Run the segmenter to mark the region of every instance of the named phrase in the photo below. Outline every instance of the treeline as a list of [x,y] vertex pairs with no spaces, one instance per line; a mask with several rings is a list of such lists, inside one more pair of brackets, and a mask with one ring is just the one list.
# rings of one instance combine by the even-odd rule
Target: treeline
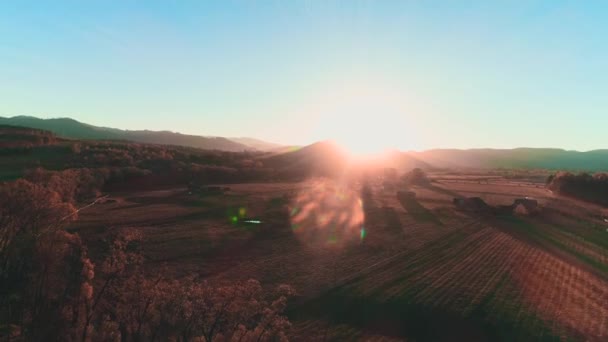
[[160,340],[191,341],[233,340],[250,341],[285,340],[289,322],[282,313],[293,290],[288,286],[282,285],[274,289],[265,289],[255,280],[240,282],[212,284],[192,276],[179,279],[169,279],[158,269],[153,273],[144,271],[141,247],[144,236],[136,229],[125,229],[112,233],[105,243],[105,253],[96,263],[89,258],[86,246],[77,234],[68,232],[63,229],[69,222],[76,219],[79,200],[94,195],[106,175],[98,170],[83,169],[54,172],[38,169],[28,174],[26,179],[0,184],[0,340],[53,341],[149,341]]
[[23,151],[24,149],[31,148],[35,146],[47,145],[55,143],[57,140],[56,136],[50,132],[31,128],[19,127],[4,125],[0,125],[0,148],[2,148],[4,153],[12,152],[13,150],[18,151]]
[[[298,175],[285,174],[272,167],[265,166],[262,157],[265,153],[257,152],[237,152],[209,151],[186,147],[154,145],[122,142],[103,142],[63,141],[55,144],[25,148],[6,149],[0,155],[0,165],[6,170],[13,170],[15,174],[26,175],[26,171],[37,168],[59,171],[67,169],[79,169],[102,170],[96,173],[110,174],[119,170],[139,170],[123,180],[134,181],[138,172],[141,179],[133,185],[121,184],[125,186],[132,186],[138,183],[143,187],[151,184],[168,185],[184,185],[190,182],[207,183],[227,183],[257,181],[268,181],[294,178]],[[120,177],[108,177],[113,179],[106,184],[111,184],[114,190],[120,190]]]
[[608,206],[608,173],[596,173],[592,174],[584,173],[575,174],[568,172],[558,172],[557,174],[549,176],[547,180],[547,187],[554,192],[560,194],[574,197],[586,201],[599,204],[604,206]]
[[[165,186],[174,186],[185,185],[192,182],[201,183],[225,183],[248,182],[283,181],[300,180],[309,176],[319,167],[326,168],[325,172],[334,171],[334,166],[321,161],[313,160],[303,163],[297,162],[294,158],[270,157],[268,153],[255,151],[233,152],[200,149],[188,147],[138,143],[123,141],[99,141],[55,139],[51,133],[43,131],[15,128],[0,133],[0,141],[6,136],[13,147],[0,149],[0,180],[10,180],[24,176],[26,170],[38,168],[59,171],[67,169],[108,169],[105,173],[118,169],[144,170],[140,178],[132,177],[122,184],[116,179],[105,183],[112,190],[130,190],[158,185]],[[42,138],[40,134],[49,141],[32,144],[32,139],[37,141]]]
[[[258,181],[269,181],[297,179],[301,176],[298,172],[287,173],[280,167],[265,165],[264,157],[266,153],[258,152],[240,152],[208,151],[185,147],[153,145],[130,143],[119,144],[98,142],[84,144],[75,149],[79,152],[71,164],[74,167],[102,168],[113,167],[131,167],[149,171],[146,179],[141,179],[142,183],[156,183],[166,185],[183,185],[191,182],[204,183],[228,183]],[[112,183],[117,187],[116,181]]]
[[120,190],[133,186],[149,187],[197,183],[221,183],[273,179],[275,171],[266,167],[259,159],[260,153],[207,151],[189,148],[120,142],[94,142],[57,140],[36,130],[23,133],[21,143],[12,138],[13,147],[0,154],[1,173],[8,171],[18,175],[16,180],[0,183],[0,340],[37,341],[151,341],[156,340],[197,341],[228,340],[250,341],[285,340],[289,323],[283,312],[288,297],[295,293],[288,285],[266,290],[255,280],[226,283],[210,283],[193,276],[176,279],[167,278],[157,267],[153,272],[144,267],[141,246],[145,236],[135,229],[125,229],[109,234],[102,255],[94,260],[89,257],[88,249],[79,235],[63,229],[78,216],[78,207],[90,202],[109,189]]

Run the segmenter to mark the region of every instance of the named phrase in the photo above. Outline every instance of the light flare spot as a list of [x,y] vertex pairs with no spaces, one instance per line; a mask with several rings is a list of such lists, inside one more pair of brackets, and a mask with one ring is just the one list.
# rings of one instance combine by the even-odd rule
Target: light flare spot
[[313,181],[312,186],[304,188],[295,196],[291,205],[290,216],[292,232],[304,243],[311,245],[331,246],[331,248],[343,248],[349,245],[357,245],[361,239],[361,228],[365,217],[362,207],[362,202],[357,191],[346,183],[327,179]]

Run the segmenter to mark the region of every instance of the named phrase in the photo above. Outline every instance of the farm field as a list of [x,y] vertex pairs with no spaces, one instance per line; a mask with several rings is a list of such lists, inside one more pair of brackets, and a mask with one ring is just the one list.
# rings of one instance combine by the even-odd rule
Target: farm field
[[[384,190],[380,181],[340,183],[323,180],[287,183],[228,184],[229,192],[213,194],[192,194],[185,188],[151,191],[110,193],[108,200],[82,211],[70,228],[87,240],[93,259],[97,255],[96,244],[112,228],[135,227],[145,232],[144,253],[147,267],[167,266],[174,278],[193,272],[210,280],[255,278],[264,284],[288,283],[299,293],[288,306],[288,315],[293,325],[290,338],[294,340],[367,340],[386,341],[409,340],[585,340],[599,341],[608,339],[608,224],[602,220],[608,213],[605,209],[554,195],[538,183],[493,177],[489,180],[463,176],[457,180],[438,177],[428,186],[411,188],[416,194],[415,201],[400,201],[393,190]],[[452,204],[452,198],[478,196],[491,206],[511,204],[515,198],[532,197],[539,201],[543,211],[535,216],[496,216],[458,211]],[[333,208],[339,215],[322,211],[333,198],[339,198]],[[312,224],[307,216],[315,216]]]
[[608,6],[602,1],[441,1],[170,1],[142,5],[132,1],[58,1],[47,4],[27,1],[0,2],[0,75],[6,80],[0,108],[0,341],[158,342],[499,341],[608,341],[608,114],[608,49],[602,39],[608,31]]

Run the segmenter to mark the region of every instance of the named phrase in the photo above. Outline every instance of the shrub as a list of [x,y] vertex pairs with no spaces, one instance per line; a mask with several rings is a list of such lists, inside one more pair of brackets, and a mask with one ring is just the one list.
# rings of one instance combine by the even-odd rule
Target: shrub
[[402,180],[407,184],[405,185],[424,185],[429,183],[429,180],[426,174],[422,169],[418,168],[414,168],[409,172],[405,174],[402,176]]
[[549,177],[547,187],[554,192],[560,194],[570,196],[587,201],[600,204],[605,206],[608,205],[608,174],[604,173],[597,173],[593,175],[585,173],[573,174],[569,172],[558,172],[557,174]]

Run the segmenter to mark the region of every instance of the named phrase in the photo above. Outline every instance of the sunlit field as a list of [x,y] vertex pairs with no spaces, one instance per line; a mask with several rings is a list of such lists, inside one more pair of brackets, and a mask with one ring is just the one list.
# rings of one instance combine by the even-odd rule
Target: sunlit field
[[[394,191],[385,190],[379,180],[341,184],[325,179],[294,183],[229,184],[230,190],[224,194],[192,195],[185,188],[143,192],[111,193],[111,202],[86,210],[72,227],[94,245],[103,235],[106,226],[138,226],[145,232],[144,254],[150,268],[166,265],[171,277],[192,272],[213,279],[240,280],[254,278],[266,283],[290,283],[298,293],[288,310],[294,340],[352,339],[477,340],[548,340],[606,336],[608,324],[608,240],[605,235],[608,225],[597,219],[597,209],[554,196],[540,184],[530,180],[514,181],[496,177],[479,180],[478,176],[453,177],[438,175],[430,187],[413,187],[417,198],[410,202],[399,201]],[[487,217],[455,210],[451,198],[459,196],[481,196],[491,205],[506,204],[519,197],[534,196],[545,209],[541,217]],[[335,201],[332,207],[323,201]]]
[[19,1],[0,1],[0,342],[155,342],[504,341],[608,341],[608,90],[608,1],[531,1],[251,0],[207,1]]
[[[1,319],[12,323],[0,325],[0,338],[39,340],[45,335],[61,336],[68,340],[103,341],[122,335],[127,341],[180,338],[186,341],[198,338],[274,341],[411,340],[422,341],[605,340],[608,327],[608,212],[605,194],[608,174],[557,171],[535,165],[578,163],[580,157],[601,168],[605,160],[601,151],[590,154],[540,149],[403,152],[393,150],[371,155],[358,154],[333,140],[276,151],[224,151],[119,141],[91,141],[60,138],[48,131],[4,125],[1,132],[8,133],[0,159],[3,169],[0,187],[0,266],[4,275]],[[536,167],[504,168],[499,165],[525,163]],[[463,159],[470,167],[448,167]]]

